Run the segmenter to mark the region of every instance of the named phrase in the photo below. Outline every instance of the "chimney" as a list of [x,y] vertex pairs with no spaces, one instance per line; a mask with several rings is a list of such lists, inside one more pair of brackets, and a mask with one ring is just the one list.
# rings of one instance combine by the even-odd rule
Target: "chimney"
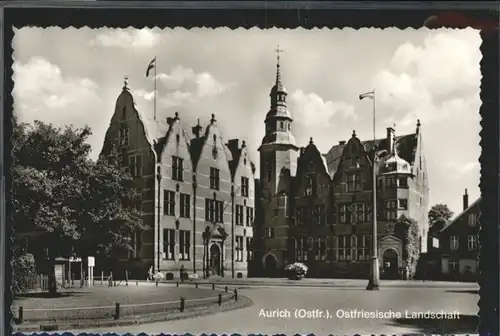
[[346,143],[346,141],[344,140],[340,141],[339,140],[339,145],[345,145]]
[[391,154],[393,153],[394,145],[394,136],[395,132],[394,128],[390,127],[388,127],[387,130],[386,140],[387,144],[387,151]]
[[202,128],[200,125],[200,121],[198,117],[197,124],[197,125],[193,127],[192,128],[192,133],[196,136],[194,137],[198,138],[200,137],[200,133]]
[[463,210],[465,211],[469,206],[469,201],[468,196],[467,189],[465,189],[465,192],[463,196]]

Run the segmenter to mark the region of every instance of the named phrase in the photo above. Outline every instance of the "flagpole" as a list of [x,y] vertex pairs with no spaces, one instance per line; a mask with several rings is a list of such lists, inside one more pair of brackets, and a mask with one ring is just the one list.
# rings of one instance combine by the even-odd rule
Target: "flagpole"
[[156,57],[155,55],[154,74],[154,102],[153,100],[154,107],[153,105],[154,113],[154,120],[156,120],[156,109],[157,91],[157,87],[156,83],[157,79],[156,62]]

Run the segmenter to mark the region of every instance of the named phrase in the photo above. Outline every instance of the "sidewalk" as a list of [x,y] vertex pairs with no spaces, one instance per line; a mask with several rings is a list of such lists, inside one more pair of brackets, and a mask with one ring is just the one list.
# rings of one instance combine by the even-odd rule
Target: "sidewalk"
[[[358,288],[362,287],[366,287],[368,280],[364,279],[328,279],[306,278],[299,280],[291,280],[284,278],[250,278],[210,277],[212,278],[194,280],[191,282],[202,284],[209,284],[213,283],[217,285],[238,286],[293,286],[316,287]],[[438,281],[406,280],[380,280],[380,287],[421,288],[465,288],[469,289],[478,287],[477,283],[456,282]]]

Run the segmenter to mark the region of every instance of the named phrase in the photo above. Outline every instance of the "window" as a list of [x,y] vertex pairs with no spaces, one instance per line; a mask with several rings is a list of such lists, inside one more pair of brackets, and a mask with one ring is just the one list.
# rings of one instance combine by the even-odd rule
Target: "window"
[[270,227],[269,227],[267,228],[266,229],[266,237],[269,238],[274,238],[274,228]]
[[352,209],[352,216],[351,214],[352,222],[353,224],[358,223],[364,223],[366,219],[365,212],[365,204],[361,203],[355,203],[351,205]]
[[169,260],[174,260],[175,250],[175,230],[173,229],[163,229],[163,245],[164,259]]
[[371,240],[371,236],[366,235],[364,236],[359,236],[359,238],[357,242],[357,260],[363,261],[364,260],[369,260],[371,254],[369,248],[370,248]]
[[190,218],[190,212],[191,208],[190,199],[190,195],[188,194],[180,194],[180,217],[185,218]]
[[475,227],[477,222],[476,219],[476,215],[474,213],[470,213],[468,216],[468,225],[472,227]]
[[408,186],[408,179],[405,177],[400,177],[398,180],[399,184],[399,187],[403,188],[407,188]]
[[250,207],[247,207],[246,210],[246,225],[249,226],[253,226],[254,218],[254,209]]
[[396,207],[396,200],[387,200],[385,204],[386,204],[386,209],[395,209]]
[[241,236],[236,236],[235,239],[235,261],[239,262],[243,261],[243,237]]
[[179,260],[190,260],[190,231],[184,230],[179,230],[179,234],[180,256]]
[[129,156],[129,171],[132,177],[138,177],[142,175],[142,157],[139,153],[138,155],[133,155]]
[[279,123],[280,130],[285,130],[284,123],[285,122],[281,121]]
[[371,207],[370,205],[364,204],[364,211],[365,219],[365,223],[369,223],[373,221]]
[[315,175],[313,174],[309,174],[311,175],[307,175],[305,179],[306,179],[305,191],[305,196],[312,196],[316,194],[316,186]]
[[351,173],[347,175],[347,192],[353,192],[362,191],[363,189],[363,177],[361,172],[354,172],[356,173]]
[[126,120],[127,115],[126,110],[126,106],[122,106],[122,113],[121,118],[122,120]]
[[217,190],[219,190],[219,181],[220,183],[219,176],[219,169],[210,167],[210,189]]
[[473,251],[477,249],[477,236],[475,235],[469,235],[468,238],[468,249],[469,251]]
[[265,163],[267,179],[269,181],[271,181],[273,177],[273,161],[271,159],[267,159]]
[[178,181],[183,181],[183,159],[176,156],[173,156],[172,159],[172,179]]
[[304,209],[301,207],[297,207],[295,213],[295,222],[297,226],[303,225],[304,223]]
[[391,187],[396,185],[396,179],[393,177],[388,177],[386,180],[386,187]]
[[353,234],[350,238],[350,242],[351,250],[350,252],[351,260],[356,261],[357,259],[357,237],[354,235]]
[[348,206],[345,204],[341,204],[339,207],[339,222],[343,224],[347,223],[347,212]]
[[459,273],[459,262],[457,260],[453,260],[453,259],[448,261],[449,271],[449,273]]
[[175,216],[175,193],[174,191],[164,190],[164,215],[173,216]]
[[313,224],[318,225],[324,225],[326,224],[325,211],[325,206],[323,205],[318,205],[313,208],[312,218],[313,220]]
[[326,238],[323,237],[319,238],[318,237],[319,260],[324,261],[326,258]]
[[347,242],[349,241],[346,236],[339,236],[338,239],[338,248],[337,259],[340,261],[348,260],[347,257],[346,253],[347,249]]
[[320,239],[321,238],[317,237],[313,240],[314,242],[314,250],[313,248],[314,256],[314,260],[319,261],[320,259]]
[[407,210],[408,210],[408,200],[406,199],[398,199],[398,209]]
[[386,218],[384,219],[389,220],[396,220],[397,218],[397,211],[389,210],[387,211],[386,212]]
[[249,197],[249,179],[246,177],[241,177],[241,195],[244,197]]
[[214,223],[223,223],[223,217],[224,205],[222,201],[215,200],[211,199],[205,199],[205,220]]
[[327,251],[328,255],[327,260],[330,262],[334,261],[333,262],[338,260],[338,241],[337,237],[334,236],[328,237],[327,242]]
[[251,237],[246,237],[246,245],[247,261],[253,260],[253,238]]
[[287,195],[285,192],[281,192],[278,198],[278,208],[285,211],[285,215],[287,215],[287,211],[286,213],[287,207]]
[[459,237],[457,236],[451,236],[450,239],[450,249],[453,250],[458,250],[459,244]]
[[236,225],[243,225],[243,218],[244,220],[243,213],[244,209],[242,205],[236,205],[235,212],[236,210],[236,214],[235,222],[236,220]]
[[122,146],[128,146],[129,142],[129,128],[126,126],[124,125],[120,128],[119,133],[119,145]]

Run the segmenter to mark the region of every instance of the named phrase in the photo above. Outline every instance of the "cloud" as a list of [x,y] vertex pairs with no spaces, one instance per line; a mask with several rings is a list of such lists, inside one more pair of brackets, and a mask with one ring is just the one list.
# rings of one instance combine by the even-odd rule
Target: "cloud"
[[[375,75],[374,82],[377,89],[377,97],[380,102],[393,108],[403,120],[411,118],[414,122],[417,116],[425,122],[433,120],[464,116],[479,109],[479,85],[481,77],[479,64],[481,57],[479,48],[481,41],[476,30],[469,29],[458,31],[440,31],[436,34],[430,32],[421,45],[406,42],[399,47],[394,54],[387,69],[383,69]],[[457,95],[464,98],[457,99]]]
[[152,30],[147,28],[135,30],[111,29],[107,29],[95,37],[90,43],[91,46],[111,47],[118,48],[150,48],[156,45],[159,41],[159,34]]
[[469,173],[475,170],[479,170],[480,166],[478,161],[473,161],[466,163],[454,161],[448,161],[445,166],[450,170],[457,176]]
[[330,124],[332,117],[338,114],[341,114],[343,118],[350,118],[357,119],[354,109],[352,105],[342,102],[326,101],[316,93],[305,93],[301,90],[296,90],[291,96],[292,104],[294,104],[294,111],[299,114],[303,123],[307,126],[319,126],[321,125],[326,126]]
[[[192,68],[185,68],[181,66],[177,66],[170,72],[157,74],[159,84],[158,93],[158,102],[164,107],[182,106],[182,105],[193,102],[199,99],[214,97],[225,92],[235,86],[235,83],[224,84],[220,82],[208,72],[196,73]],[[154,97],[154,92],[140,89],[133,91],[134,96],[150,102]]]
[[[15,106],[15,112],[31,120],[42,117],[36,113],[43,112],[44,118],[52,116],[57,117],[63,109],[67,109],[74,105],[85,107],[90,105],[98,99],[98,85],[93,81],[87,78],[69,77],[64,77],[60,68],[44,59],[38,57],[34,57],[24,64],[16,61],[13,66],[14,74],[13,78],[15,83],[13,91]],[[17,102],[22,102],[18,107]]]

